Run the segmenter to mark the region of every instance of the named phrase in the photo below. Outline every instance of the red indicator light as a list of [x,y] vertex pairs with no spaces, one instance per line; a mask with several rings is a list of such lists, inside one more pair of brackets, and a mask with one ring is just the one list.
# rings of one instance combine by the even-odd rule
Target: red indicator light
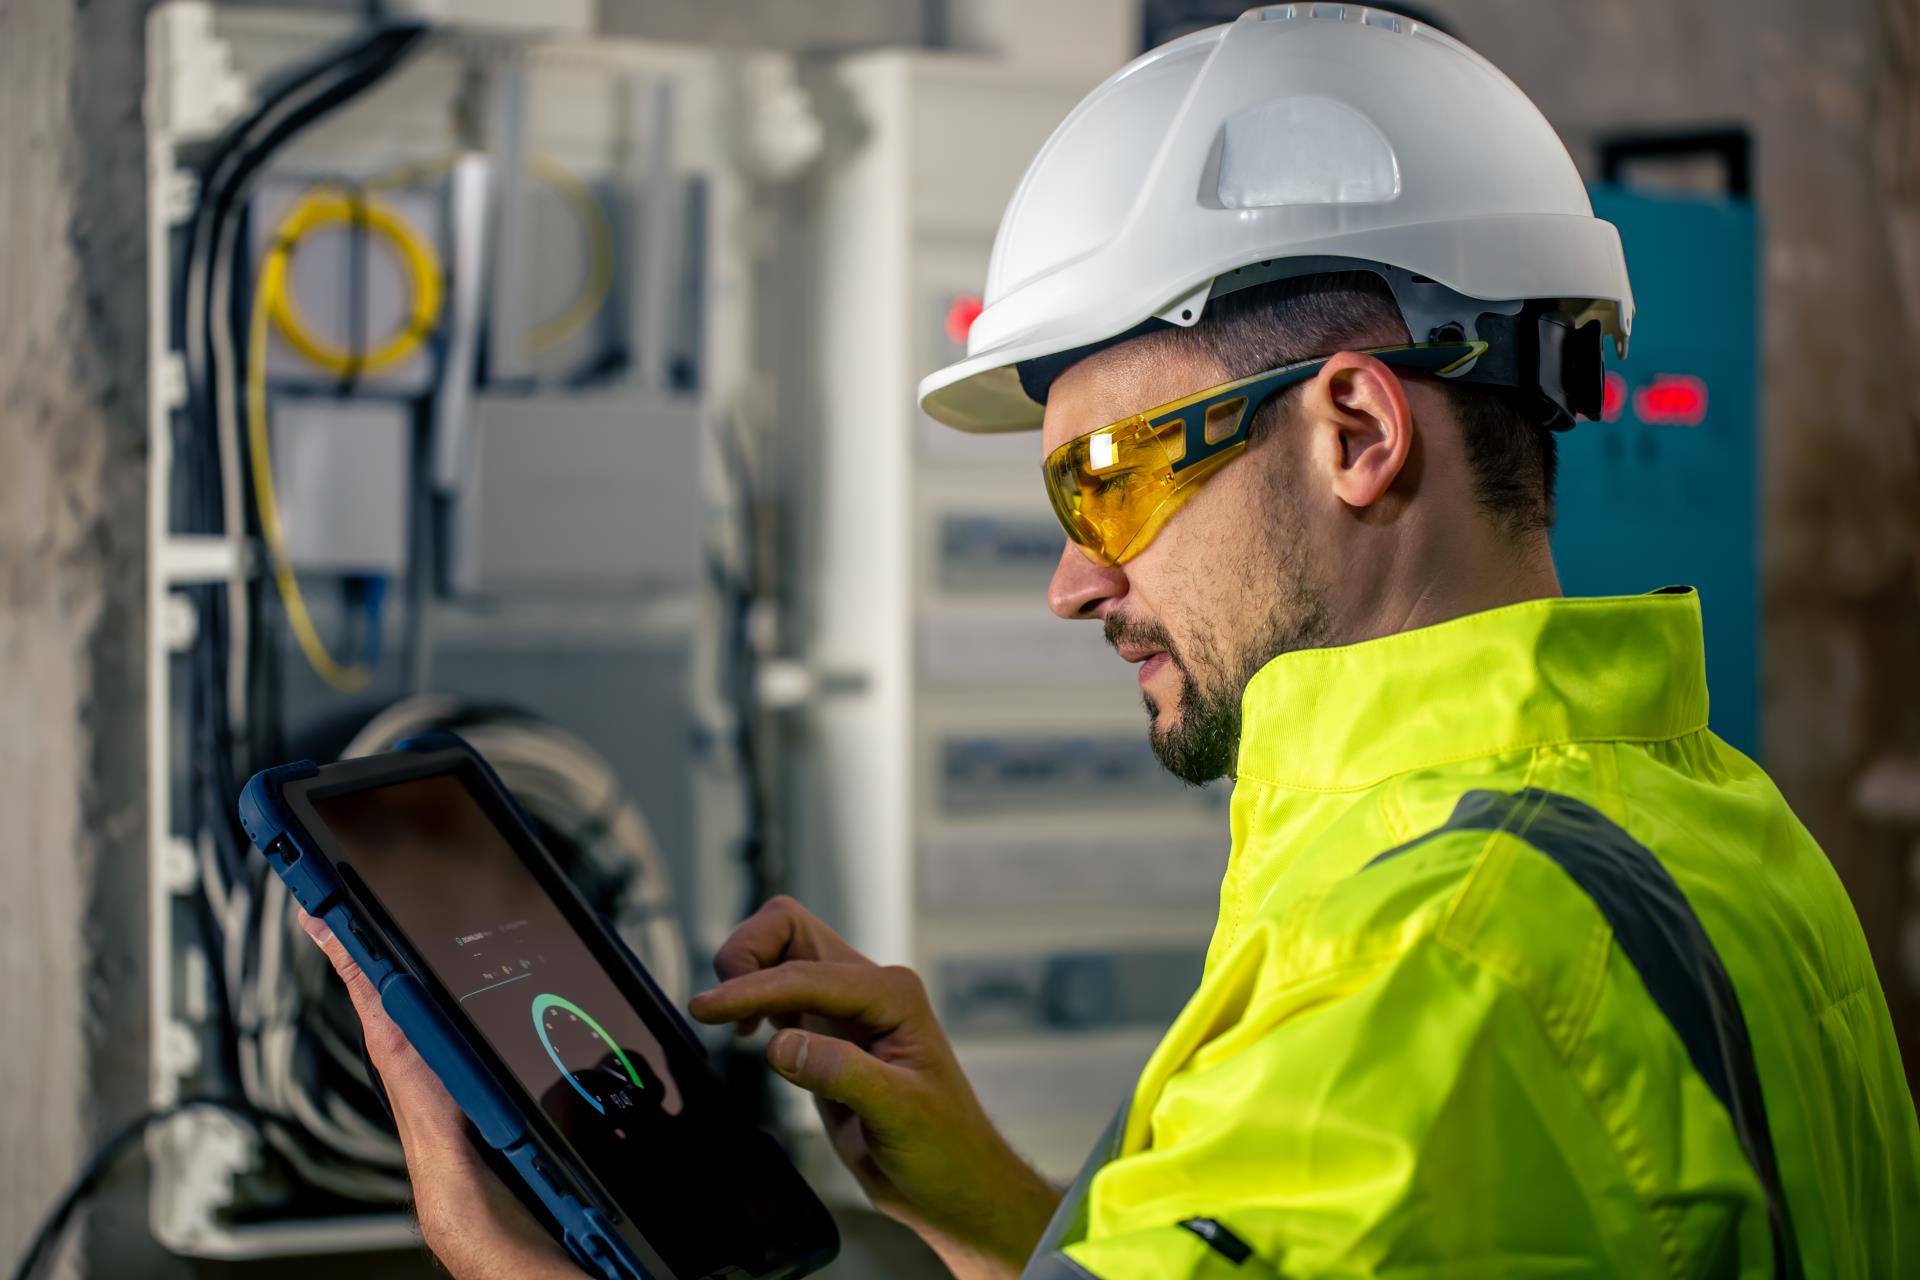
[[1706,416],[1708,401],[1707,387],[1703,379],[1690,375],[1659,374],[1646,386],[1637,391],[1634,397],[1634,410],[1637,417],[1646,424],[1698,427]]
[[1623,375],[1613,370],[1605,373],[1603,392],[1603,402],[1601,410],[1601,421],[1614,422],[1620,418],[1627,399],[1627,386]]
[[977,295],[961,294],[954,297],[949,303],[944,320],[944,332],[949,341],[957,346],[965,346],[972,326],[983,310],[983,300]]

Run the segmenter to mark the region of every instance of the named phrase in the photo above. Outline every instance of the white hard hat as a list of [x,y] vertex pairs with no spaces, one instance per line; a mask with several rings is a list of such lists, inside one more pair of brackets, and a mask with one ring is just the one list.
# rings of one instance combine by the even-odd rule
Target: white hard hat
[[1464,380],[1536,389],[1556,406],[1556,426],[1598,411],[1601,333],[1624,355],[1634,309],[1618,232],[1594,215],[1583,183],[1563,144],[1532,102],[1491,63],[1446,34],[1390,12],[1344,3],[1294,3],[1251,9],[1233,23],[1196,32],[1143,55],[1097,88],[1063,121],[1034,159],[1001,220],[966,358],[921,382],[921,405],[931,417],[969,432],[1036,428],[1050,378],[1089,351],[1148,329],[1197,322],[1209,298],[1252,284],[1321,271],[1371,269],[1384,276],[1417,342],[1448,330],[1493,344]]

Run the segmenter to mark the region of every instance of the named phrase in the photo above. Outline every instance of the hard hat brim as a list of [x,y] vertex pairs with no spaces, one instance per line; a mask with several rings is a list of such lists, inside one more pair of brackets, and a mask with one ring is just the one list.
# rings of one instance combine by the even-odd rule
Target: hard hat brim
[[1031,399],[1023,388],[1016,368],[1020,360],[1052,354],[1047,344],[1037,343],[1031,353],[992,352],[957,362],[925,378],[919,386],[921,409],[940,423],[970,433],[997,433],[1039,429],[1044,416],[1044,406]]

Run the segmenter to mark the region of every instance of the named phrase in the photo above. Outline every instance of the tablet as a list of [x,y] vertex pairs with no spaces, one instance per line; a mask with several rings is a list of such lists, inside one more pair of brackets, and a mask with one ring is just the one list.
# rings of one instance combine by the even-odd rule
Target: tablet
[[777,1146],[733,1107],[691,1030],[624,944],[571,887],[487,764],[454,734],[433,734],[385,754],[318,767],[306,762],[265,771],[250,781],[241,801],[243,824],[303,907],[326,921],[377,986],[387,1011],[439,1077],[557,1237],[589,1271],[626,1280],[748,1279],[803,1276],[830,1262],[839,1247],[832,1219]]

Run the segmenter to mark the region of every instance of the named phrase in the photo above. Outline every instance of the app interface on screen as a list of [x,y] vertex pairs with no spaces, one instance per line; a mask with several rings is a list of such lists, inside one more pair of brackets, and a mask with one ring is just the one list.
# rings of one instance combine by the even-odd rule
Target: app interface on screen
[[667,1266],[680,1276],[759,1273],[810,1236],[796,1175],[776,1158],[765,1139],[731,1113],[712,1076],[656,1010],[637,1011],[616,986],[457,775],[441,775],[312,801],[346,856],[422,960]]

